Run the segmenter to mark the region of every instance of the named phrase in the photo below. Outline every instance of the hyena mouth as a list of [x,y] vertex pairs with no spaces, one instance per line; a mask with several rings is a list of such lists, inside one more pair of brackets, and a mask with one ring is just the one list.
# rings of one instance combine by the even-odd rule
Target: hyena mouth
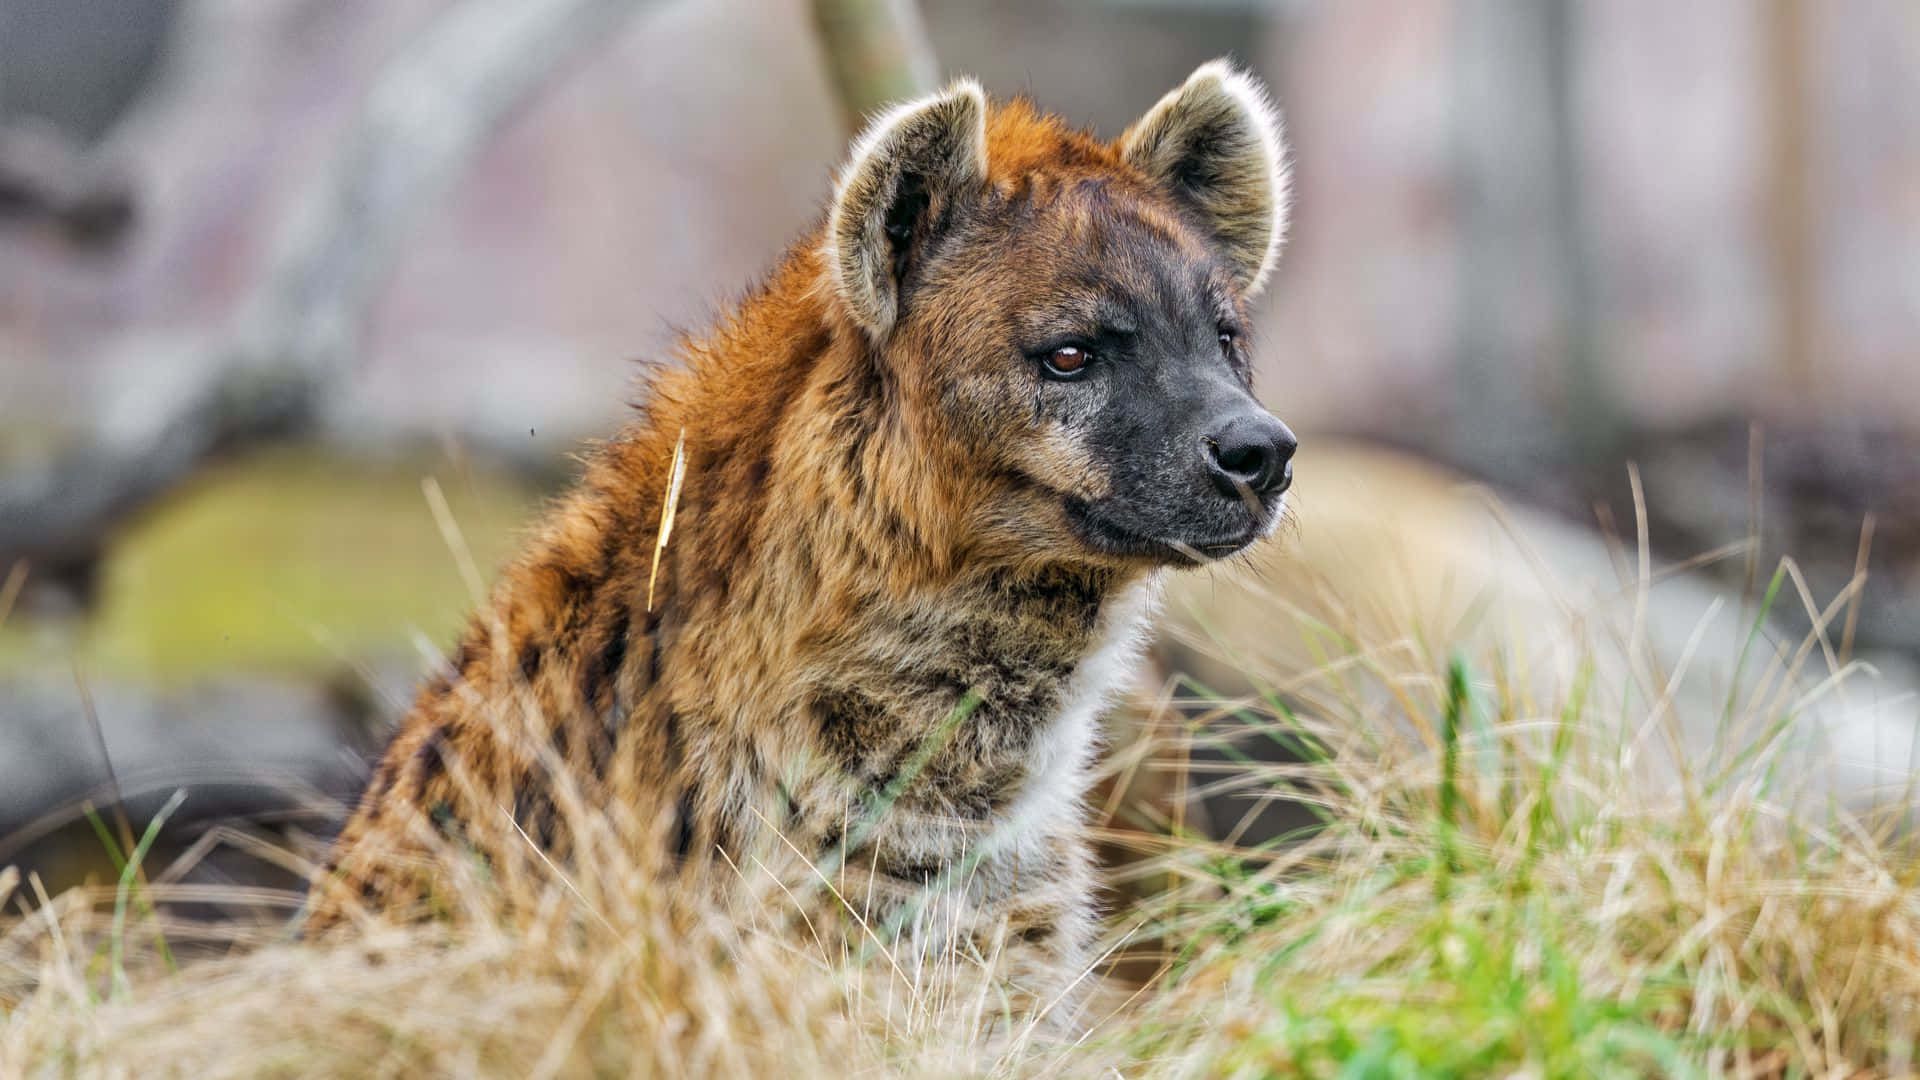
[[1128,527],[1103,514],[1085,500],[1071,498],[1066,501],[1067,516],[1082,539],[1102,554],[1126,557],[1147,558],[1174,564],[1198,565],[1233,556],[1272,532],[1281,515],[1280,505],[1266,508],[1261,518],[1240,529],[1224,533],[1152,534]]

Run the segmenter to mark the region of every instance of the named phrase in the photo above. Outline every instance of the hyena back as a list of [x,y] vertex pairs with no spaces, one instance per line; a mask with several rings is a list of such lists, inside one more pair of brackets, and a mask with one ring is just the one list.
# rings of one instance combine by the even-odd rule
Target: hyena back
[[1096,896],[1080,808],[1106,695],[1127,680],[1158,573],[1232,555],[1270,532],[1283,511],[1294,438],[1251,397],[1245,304],[1267,279],[1285,231],[1286,171],[1279,124],[1258,84],[1220,61],[1204,66],[1111,144],[1016,102],[994,108],[970,80],[885,113],[856,144],[822,227],[795,247],[766,282],[655,380],[633,424],[590,456],[579,485],[553,509],[468,629],[448,672],[427,684],[381,760],[316,889],[312,926],[329,926],[359,908],[405,909],[435,889],[434,872],[406,860],[424,830],[476,836],[503,820],[565,862],[574,853],[555,799],[554,762],[664,853],[665,881],[707,890],[784,849],[866,870],[883,906],[903,913],[934,894],[948,918],[894,920],[898,926],[957,928],[1016,958],[1015,977],[1043,995],[1065,991],[1089,964]]

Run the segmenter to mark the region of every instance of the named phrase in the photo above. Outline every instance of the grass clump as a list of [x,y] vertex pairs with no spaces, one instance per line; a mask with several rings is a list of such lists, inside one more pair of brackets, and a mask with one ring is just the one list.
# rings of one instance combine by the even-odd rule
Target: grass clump
[[[1280,683],[1248,668],[1245,692],[1146,712],[1110,763],[1119,776],[1189,776],[1184,796],[1292,800],[1311,809],[1311,827],[1256,844],[1228,821],[1186,828],[1176,804],[1114,803],[1155,828],[1097,825],[1100,840],[1135,854],[1113,871],[1117,882],[1154,882],[1114,907],[1093,1001],[1072,1028],[1001,1018],[990,958],[954,955],[919,964],[894,951],[822,947],[787,916],[803,902],[770,887],[734,911],[669,911],[645,868],[611,847],[563,869],[519,855],[512,872],[476,873],[465,855],[458,925],[380,926],[318,945],[292,939],[283,921],[298,897],[179,885],[175,867],[49,898],[17,875],[0,879],[0,1075],[199,1076],[998,1075],[1371,1077],[1912,1076],[1920,994],[1920,869],[1906,834],[1797,793],[1789,781],[1812,770],[1786,754],[1783,670],[1733,701],[1676,693],[1677,678],[1589,659],[1564,679],[1525,675],[1499,650],[1436,655],[1405,640],[1369,641],[1277,604],[1319,652]],[[253,914],[209,922],[175,914],[181,902],[249,907]],[[1712,729],[1713,753],[1691,755],[1675,725]],[[1767,648],[1743,665],[1791,664],[1797,650]],[[593,835],[592,807],[571,827]]]

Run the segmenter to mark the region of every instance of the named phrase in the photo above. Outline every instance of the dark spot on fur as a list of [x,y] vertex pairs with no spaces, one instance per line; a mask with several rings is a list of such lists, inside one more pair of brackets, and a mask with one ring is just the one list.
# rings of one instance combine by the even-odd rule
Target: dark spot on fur
[[747,497],[758,497],[765,489],[770,470],[770,460],[763,455],[753,461],[745,470],[744,481]]
[[879,748],[878,743],[886,717],[885,707],[861,690],[853,688],[829,688],[814,695],[808,705],[818,724],[824,746],[838,758],[848,771],[858,775],[864,772],[870,756]]
[[424,797],[428,785],[445,771],[446,761],[444,749],[446,741],[446,732],[444,728],[435,726],[411,756],[414,773],[413,801],[417,803]]
[[589,776],[595,780],[605,779],[613,756],[615,745],[614,737],[603,725],[593,730],[588,740],[588,762]]
[[661,623],[661,614],[657,611],[649,611],[645,616],[643,633],[648,637],[648,687],[658,685],[661,677],[661,668],[664,650],[662,636],[658,633]]
[[551,740],[556,756],[565,767],[578,771],[574,779],[584,783],[604,777],[607,764],[612,754],[613,740],[605,725],[592,722],[588,717],[565,718],[552,729]]
[[895,547],[903,549],[912,547],[911,533],[903,517],[894,509],[888,507],[884,519],[884,526],[888,542]]
[[601,691],[614,684],[625,661],[628,644],[629,614],[623,607],[615,617],[597,656],[587,667],[582,692],[587,702],[594,707],[600,707]]
[[776,782],[776,790],[781,803],[782,814],[786,828],[790,831],[797,829],[803,822],[805,815],[798,801],[784,782]]
[[560,587],[563,594],[562,603],[587,595],[596,587],[597,581],[576,567],[562,565],[558,570]]
[[515,821],[533,842],[542,849],[552,849],[556,838],[557,810],[545,784],[535,776],[522,777],[516,793],[513,815]]
[[863,500],[866,494],[865,452],[878,427],[878,414],[890,396],[886,377],[876,357],[863,353],[860,359],[854,362],[850,375],[836,384],[837,411],[830,428],[832,441],[841,446],[845,472],[855,498]]
[[740,842],[734,820],[726,815],[718,815],[710,821],[712,835],[708,846],[711,854],[719,855],[737,862],[744,852],[744,845]]
[[844,444],[845,471],[855,500],[864,500],[866,496],[866,480],[862,456],[865,444],[851,441]]
[[743,761],[748,788],[759,788],[763,783],[769,771],[758,745],[750,745],[744,755],[733,755]]
[[617,515],[601,533],[598,554],[597,576],[604,582],[615,575],[623,552],[639,550],[634,532],[638,524],[626,515]]
[[477,655],[478,649],[473,639],[469,637],[461,641],[454,654],[449,661],[449,667],[455,677],[463,677]]
[[938,864],[925,862],[908,862],[898,864],[888,863],[881,866],[882,871],[890,877],[922,887],[930,886],[941,874],[941,868]]
[[676,859],[684,860],[692,849],[694,837],[694,806],[690,791],[683,790],[677,801],[675,812],[676,817],[673,831],[672,852]]
[[949,784],[947,793],[952,809],[958,816],[973,820],[983,820],[1008,810],[1018,792],[1026,775],[1025,763],[1010,763],[984,769],[984,774],[967,780],[959,780]]
[[392,788],[395,776],[395,765],[390,758],[383,756],[373,769],[367,786],[363,793],[363,801],[367,803],[370,811],[377,813]]
[[543,652],[539,644],[531,640],[522,645],[519,656],[519,669],[523,680],[530,682],[534,680],[538,673],[543,659]]
[[1054,936],[1056,929],[1052,923],[1038,923],[1022,927],[1017,933],[1019,940],[1028,944],[1043,944]]
[[447,836],[459,836],[463,831],[462,824],[450,804],[444,801],[436,801],[427,810],[428,819],[437,831]]

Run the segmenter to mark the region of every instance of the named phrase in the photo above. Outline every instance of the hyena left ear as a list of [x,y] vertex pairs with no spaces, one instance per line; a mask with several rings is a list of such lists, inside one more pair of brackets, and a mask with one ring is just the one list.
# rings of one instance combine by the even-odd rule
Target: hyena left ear
[[976,81],[961,78],[939,93],[901,104],[879,117],[856,142],[850,161],[839,179],[828,222],[825,253],[838,293],[852,315],[876,340],[888,335],[900,313],[901,285],[926,243],[943,225],[955,203],[983,190],[986,182],[985,95]]
[[1121,137],[1119,147],[1126,160],[1198,212],[1226,253],[1243,290],[1250,294],[1262,288],[1278,257],[1288,221],[1289,173],[1282,123],[1263,86],[1222,58],[1201,66],[1179,87],[1165,96]]

